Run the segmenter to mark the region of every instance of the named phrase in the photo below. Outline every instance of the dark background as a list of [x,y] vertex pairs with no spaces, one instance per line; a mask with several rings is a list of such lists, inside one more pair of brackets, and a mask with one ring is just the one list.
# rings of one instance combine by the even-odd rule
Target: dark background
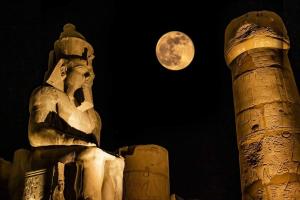
[[[11,160],[15,149],[22,148],[30,148],[27,138],[28,104],[31,91],[42,83],[44,74],[47,68],[48,54],[59,35],[64,24],[68,22],[74,23],[78,29],[94,47],[95,51],[94,69],[96,76],[93,87],[95,108],[101,114],[103,125],[101,145],[103,149],[112,151],[124,145],[143,144],[157,144],[163,146],[169,150],[171,192],[186,198],[195,198],[207,200],[240,199],[240,191],[238,153],[236,143],[235,129],[231,83],[231,74],[225,63],[223,53],[224,31],[230,20],[243,14],[248,11],[268,9],[276,12],[284,19],[291,41],[290,59],[295,75],[296,82],[300,87],[300,25],[297,21],[300,16],[300,2],[280,0],[265,1],[251,0],[202,1],[190,0],[178,1],[170,0],[128,1],[107,0],[98,2],[80,1],[51,1],[12,3],[1,4],[0,44],[1,52],[0,72],[1,90],[1,100],[0,104],[1,124],[0,157]],[[161,66],[155,57],[155,45],[162,34],[173,30],[181,31],[192,37],[196,50],[195,58],[189,67],[181,71],[169,71]]]

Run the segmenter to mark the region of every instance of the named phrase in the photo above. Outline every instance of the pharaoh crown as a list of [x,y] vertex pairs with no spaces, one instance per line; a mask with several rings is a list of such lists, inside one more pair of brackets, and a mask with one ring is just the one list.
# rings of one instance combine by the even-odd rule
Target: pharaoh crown
[[89,61],[87,62],[91,62],[94,57],[94,51],[92,46],[88,43],[83,35],[76,31],[76,27],[72,24],[68,23],[63,26],[63,31],[60,35],[59,39],[54,43],[54,52],[56,60],[59,60],[60,58],[77,57],[81,57],[79,58]]

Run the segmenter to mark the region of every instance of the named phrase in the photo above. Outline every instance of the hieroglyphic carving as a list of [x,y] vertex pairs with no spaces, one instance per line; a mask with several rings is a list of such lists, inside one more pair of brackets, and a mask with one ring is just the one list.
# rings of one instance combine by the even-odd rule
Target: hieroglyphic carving
[[27,172],[25,176],[25,183],[23,195],[23,200],[38,200],[47,199],[47,192],[49,195],[49,178],[48,180],[49,175],[49,171],[47,169],[43,169],[41,170]]
[[236,121],[236,126],[240,163],[241,181],[243,200],[275,200],[279,199],[290,200],[298,199],[300,187],[299,177],[300,151],[299,137],[300,133],[300,99],[288,58],[289,41],[285,27],[281,19],[277,14],[267,11],[250,12],[234,20],[228,25],[225,35],[225,59],[232,72],[233,90]]

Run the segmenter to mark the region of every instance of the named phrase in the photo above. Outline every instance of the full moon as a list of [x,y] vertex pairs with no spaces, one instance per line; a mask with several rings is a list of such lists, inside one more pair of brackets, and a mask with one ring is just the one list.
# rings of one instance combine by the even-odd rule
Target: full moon
[[170,70],[180,70],[185,68],[192,62],[194,55],[195,51],[193,43],[191,39],[185,34],[181,32],[177,31],[172,31],[165,34],[161,37],[157,43],[156,48],[156,54],[157,58],[161,65]]

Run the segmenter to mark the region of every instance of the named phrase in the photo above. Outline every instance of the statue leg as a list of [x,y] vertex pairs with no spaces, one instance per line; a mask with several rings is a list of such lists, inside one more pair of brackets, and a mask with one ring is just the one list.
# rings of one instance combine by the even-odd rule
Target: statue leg
[[125,164],[124,159],[125,158],[119,157],[114,157],[114,159],[112,160],[107,160],[105,166],[105,171],[103,184],[102,189],[102,199],[105,200],[122,200],[123,190],[123,173]]
[[101,200],[101,195],[102,187],[104,176],[105,162],[107,158],[106,158],[105,154],[107,154],[100,149],[96,147],[89,147],[84,150],[77,156],[76,161],[78,163],[82,165],[83,167],[83,195],[84,199],[95,200]]

